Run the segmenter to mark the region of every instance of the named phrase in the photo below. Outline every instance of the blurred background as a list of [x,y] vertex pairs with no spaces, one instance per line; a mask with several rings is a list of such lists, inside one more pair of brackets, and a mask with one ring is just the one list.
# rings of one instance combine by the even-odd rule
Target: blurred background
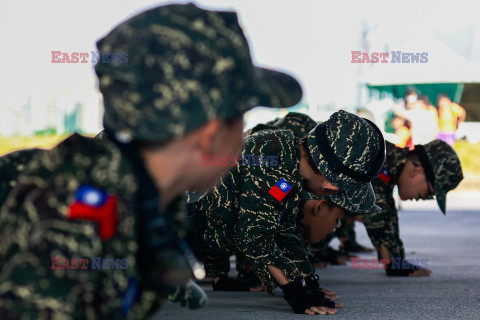
[[[286,70],[300,80],[304,89],[304,99],[295,107],[283,110],[272,110],[259,107],[246,114],[246,129],[292,111],[307,113],[317,121],[324,121],[335,110],[342,109],[360,114],[373,120],[384,130],[387,139],[401,147],[440,138],[452,144],[461,157],[465,178],[457,191],[480,191],[480,23],[475,3],[471,1],[405,1],[386,4],[382,1],[343,1],[324,3],[313,0],[282,1],[234,0],[202,0],[194,3],[206,8],[237,11],[250,44],[253,59],[257,64]],[[94,135],[102,129],[102,98],[98,91],[92,63],[52,63],[51,51],[74,52],[96,51],[95,42],[121,21],[138,12],[158,4],[171,3],[166,1],[136,0],[68,1],[48,0],[40,2],[21,1],[0,2],[0,155],[19,149],[37,146],[49,148],[72,132]],[[388,63],[352,63],[352,51],[389,53]],[[391,51],[406,53],[428,53],[427,63],[391,63]]]

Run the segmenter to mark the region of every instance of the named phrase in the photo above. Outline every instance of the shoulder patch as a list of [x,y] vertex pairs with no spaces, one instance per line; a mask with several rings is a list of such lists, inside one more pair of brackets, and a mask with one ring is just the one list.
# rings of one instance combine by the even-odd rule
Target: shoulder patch
[[290,193],[293,188],[291,185],[282,178],[269,190],[269,194],[273,196],[274,198],[280,202]]
[[117,202],[116,197],[110,195],[105,191],[89,185],[81,185],[76,192],[74,201],[70,206],[67,213],[67,216],[69,220],[81,219],[96,222],[98,225],[100,238],[104,241],[109,240],[116,233],[118,222]]
[[388,184],[391,179],[390,173],[385,169],[384,170],[383,168],[379,174],[379,178],[384,182],[387,184]]

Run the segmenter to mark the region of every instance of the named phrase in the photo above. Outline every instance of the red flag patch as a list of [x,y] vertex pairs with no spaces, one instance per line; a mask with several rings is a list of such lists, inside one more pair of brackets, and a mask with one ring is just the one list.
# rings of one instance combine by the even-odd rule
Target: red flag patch
[[382,169],[380,173],[379,174],[379,178],[384,182],[388,184],[391,179],[391,177],[389,173],[386,169]]
[[292,189],[293,189],[291,185],[289,184],[282,178],[277,182],[275,186],[270,189],[269,194],[271,195],[280,202],[290,193]]
[[117,202],[116,198],[105,191],[89,185],[81,185],[75,194],[75,201],[70,206],[67,215],[70,220],[80,219],[93,221],[98,224],[100,238],[103,242],[113,237],[117,230],[118,221]]

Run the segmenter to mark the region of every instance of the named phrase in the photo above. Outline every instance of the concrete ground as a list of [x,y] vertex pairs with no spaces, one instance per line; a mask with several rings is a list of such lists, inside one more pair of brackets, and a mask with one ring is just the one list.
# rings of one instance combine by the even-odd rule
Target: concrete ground
[[[337,315],[328,317],[339,319],[480,319],[480,193],[471,194],[453,194],[447,205],[449,211],[446,217],[437,209],[434,201],[402,203],[402,210],[399,215],[401,235],[405,245],[407,259],[428,259],[428,266],[432,271],[432,276],[424,278],[387,278],[383,270],[352,269],[350,263],[345,266],[335,266],[317,270],[323,287],[336,291],[341,297],[340,301],[344,306]],[[274,297],[264,293],[213,292],[209,284],[205,281],[202,285],[209,295],[209,304],[200,310],[186,310],[170,303],[166,304],[161,311],[156,314],[152,319],[276,319],[305,319],[309,315],[294,315],[278,291]],[[363,244],[371,246],[364,227],[357,222],[356,226],[358,241]],[[362,258],[375,258],[376,254],[362,254]]]

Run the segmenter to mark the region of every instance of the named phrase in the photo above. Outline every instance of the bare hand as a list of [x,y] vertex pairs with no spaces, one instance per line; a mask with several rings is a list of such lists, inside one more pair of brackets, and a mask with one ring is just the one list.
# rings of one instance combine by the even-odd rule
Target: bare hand
[[[339,311],[335,309],[322,306],[317,306],[319,307],[313,306],[312,306],[306,310],[305,311],[306,314],[314,315],[315,314],[323,314],[321,315],[330,314],[337,314],[338,312]],[[335,308],[343,308],[343,305],[336,303],[335,306]]]
[[419,277],[430,276],[431,272],[431,270],[419,267],[420,268],[416,270],[410,274],[409,273],[409,277]]
[[336,300],[340,299],[336,292],[334,292],[330,290],[326,289],[322,289],[322,290],[325,294],[325,297],[330,300]]
[[251,292],[255,292],[266,291],[266,287],[262,284],[259,285],[254,287],[251,287],[250,290]]

